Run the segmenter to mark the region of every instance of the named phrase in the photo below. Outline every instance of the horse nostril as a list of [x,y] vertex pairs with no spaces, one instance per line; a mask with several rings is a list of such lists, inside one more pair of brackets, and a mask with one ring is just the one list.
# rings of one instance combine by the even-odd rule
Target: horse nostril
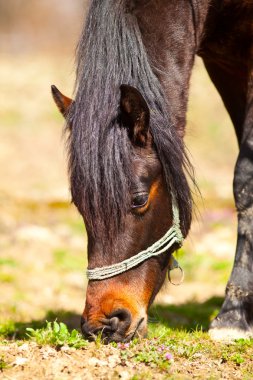
[[110,324],[111,328],[114,332],[120,330],[121,333],[126,332],[126,331],[129,327],[131,324],[131,320],[132,320],[130,312],[126,309],[117,309],[119,310],[115,310],[109,317]]

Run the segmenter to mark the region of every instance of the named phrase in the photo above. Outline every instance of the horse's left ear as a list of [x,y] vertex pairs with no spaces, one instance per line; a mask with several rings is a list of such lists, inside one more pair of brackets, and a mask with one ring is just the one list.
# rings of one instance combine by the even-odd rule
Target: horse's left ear
[[147,144],[149,132],[149,124],[150,114],[148,106],[145,100],[140,92],[135,88],[131,86],[127,85],[120,85],[121,95],[120,105],[121,109],[121,115],[122,121],[124,126],[128,128],[131,141],[136,145],[143,146]]
[[71,104],[73,103],[73,100],[69,98],[64,95],[58,90],[56,86],[52,85],[51,88],[52,95],[55,102],[58,108],[64,117],[66,118],[67,115]]

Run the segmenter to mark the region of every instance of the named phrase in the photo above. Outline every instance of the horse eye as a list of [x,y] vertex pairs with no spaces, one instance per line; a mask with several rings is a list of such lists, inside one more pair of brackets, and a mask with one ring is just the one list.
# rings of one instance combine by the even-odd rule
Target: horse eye
[[148,201],[148,193],[137,193],[139,194],[135,194],[132,200],[132,203],[131,208],[137,208],[142,207],[146,205]]

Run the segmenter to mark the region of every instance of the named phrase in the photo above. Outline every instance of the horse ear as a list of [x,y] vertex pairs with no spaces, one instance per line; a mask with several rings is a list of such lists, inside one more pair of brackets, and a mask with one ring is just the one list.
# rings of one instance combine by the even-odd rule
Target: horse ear
[[68,113],[70,106],[73,102],[73,100],[69,98],[64,95],[58,90],[56,86],[52,85],[51,88],[52,95],[55,102],[58,108],[64,117],[66,117]]
[[127,85],[120,85],[121,95],[120,105],[121,111],[121,116],[123,124],[128,128],[130,138],[134,145],[145,146],[147,143],[149,132],[149,124],[150,114],[148,106],[145,100],[139,91],[135,88],[131,86]]

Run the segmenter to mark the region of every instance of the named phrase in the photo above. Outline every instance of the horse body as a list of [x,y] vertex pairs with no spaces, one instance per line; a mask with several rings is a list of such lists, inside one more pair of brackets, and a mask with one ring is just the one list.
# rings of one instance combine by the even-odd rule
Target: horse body
[[[238,213],[238,241],[234,266],[226,291],[226,297],[219,315],[212,323],[211,331],[234,330],[247,335],[252,333],[253,315],[253,224],[252,220],[253,192],[253,111],[252,100],[253,6],[252,1],[218,0],[176,0],[172,1],[156,0],[93,0],[79,44],[76,97],[71,106],[59,92],[54,91],[54,97],[60,109],[67,116],[69,128],[70,181],[73,200],[83,217],[87,228],[89,268],[101,267],[119,262],[138,253],[160,239],[172,223],[172,193],[178,203],[182,232],[185,237],[190,229],[191,215],[191,196],[185,173],[190,167],[183,144],[190,77],[196,53],[202,57],[208,72],[220,94],[235,126],[240,151],[235,170],[234,188],[235,200]],[[171,254],[178,247],[175,243],[168,253],[145,261],[137,267],[112,278],[101,281],[89,281],[85,308],[82,321],[82,331],[91,337],[100,330],[110,340],[127,340],[138,334],[145,335],[148,308],[163,283]]]

